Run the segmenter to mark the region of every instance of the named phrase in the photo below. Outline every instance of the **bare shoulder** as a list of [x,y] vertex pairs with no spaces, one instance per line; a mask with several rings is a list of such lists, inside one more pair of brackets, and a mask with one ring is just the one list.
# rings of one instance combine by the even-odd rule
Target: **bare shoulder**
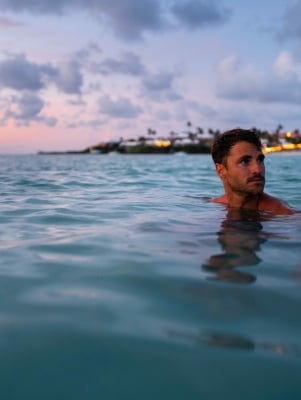
[[268,193],[263,193],[260,198],[259,205],[259,210],[264,211],[270,211],[283,215],[289,215],[294,214],[294,211],[286,202],[282,200],[267,194]]
[[226,195],[224,193],[224,195],[214,198],[210,199],[210,202],[224,204],[228,204],[228,200]]

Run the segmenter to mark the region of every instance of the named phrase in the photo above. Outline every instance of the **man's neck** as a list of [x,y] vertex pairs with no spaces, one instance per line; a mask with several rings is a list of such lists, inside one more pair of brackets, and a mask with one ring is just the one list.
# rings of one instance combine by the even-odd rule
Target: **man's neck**
[[231,192],[230,194],[226,194],[226,195],[228,202],[228,206],[232,208],[242,209],[247,208],[245,209],[250,209],[257,210],[258,208],[260,197],[262,195],[248,195],[235,193]]

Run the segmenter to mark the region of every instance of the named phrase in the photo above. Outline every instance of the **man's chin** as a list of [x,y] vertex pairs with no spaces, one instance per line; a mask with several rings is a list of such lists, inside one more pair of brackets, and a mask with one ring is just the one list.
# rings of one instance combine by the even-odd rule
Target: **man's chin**
[[252,181],[254,182],[250,182],[249,185],[250,191],[255,192],[259,194],[263,192],[265,184],[263,181]]
[[264,185],[262,183],[261,185],[257,184],[259,185],[254,185],[248,186],[247,190],[246,188],[246,193],[251,196],[255,196],[260,195],[263,193],[264,189]]
[[257,188],[249,191],[249,194],[254,196],[261,195],[263,193],[264,187],[259,187],[261,188]]

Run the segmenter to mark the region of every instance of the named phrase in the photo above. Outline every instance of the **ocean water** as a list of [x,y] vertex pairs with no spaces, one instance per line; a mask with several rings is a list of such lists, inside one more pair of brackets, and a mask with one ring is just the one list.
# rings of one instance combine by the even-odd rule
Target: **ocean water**
[[[206,202],[206,198],[222,193],[221,183],[216,176],[209,155],[177,155],[136,155],[0,156],[1,201],[0,226],[0,382],[1,398],[5,400],[162,399],[234,399],[295,400],[301,397],[301,214],[273,217],[267,214],[247,213],[228,213],[224,206]],[[269,154],[266,161],[266,191],[283,199],[296,209],[301,210],[301,153]]]

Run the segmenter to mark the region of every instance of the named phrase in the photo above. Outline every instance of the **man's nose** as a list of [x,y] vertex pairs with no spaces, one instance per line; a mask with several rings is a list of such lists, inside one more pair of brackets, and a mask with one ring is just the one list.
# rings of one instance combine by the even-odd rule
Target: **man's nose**
[[259,174],[259,173],[261,174],[264,170],[264,165],[262,161],[257,160],[252,163],[252,173],[254,173],[255,175],[255,173]]

